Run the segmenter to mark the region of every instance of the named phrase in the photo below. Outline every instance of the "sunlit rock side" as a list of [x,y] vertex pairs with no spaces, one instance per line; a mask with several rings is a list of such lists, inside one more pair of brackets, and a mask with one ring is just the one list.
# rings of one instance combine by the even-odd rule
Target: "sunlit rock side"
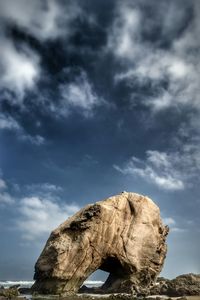
[[168,227],[164,226],[161,221],[159,207],[148,197],[133,193],[124,192],[119,195],[117,195],[91,205],[88,205],[63,223],[56,229],[52,232],[35,266],[35,283],[32,290],[46,294],[64,294],[77,292],[83,283],[97,268],[110,273],[104,285],[100,288],[102,292],[109,293],[115,292],[142,293],[148,289],[155,280],[162,268],[166,254],[167,249],[165,241],[168,231]]

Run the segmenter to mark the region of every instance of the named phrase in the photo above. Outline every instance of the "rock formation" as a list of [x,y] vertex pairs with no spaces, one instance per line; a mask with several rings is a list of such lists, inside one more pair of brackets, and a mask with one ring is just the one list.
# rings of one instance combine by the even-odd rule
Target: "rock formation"
[[104,285],[100,289],[106,293],[119,292],[130,292],[142,293],[153,283],[162,268],[166,254],[166,247],[165,240],[168,233],[168,227],[162,225],[159,209],[152,200],[147,197],[137,194],[124,192],[121,194],[85,207],[54,230],[51,234],[35,266],[35,272],[33,290],[40,293],[55,294],[61,294],[77,292],[83,283],[97,268],[110,273]]
[[17,287],[15,286],[8,288],[0,287],[0,300],[16,299],[17,299],[18,295],[19,297],[19,292]]
[[151,295],[166,295],[171,297],[188,296],[200,296],[200,274],[195,274],[189,273],[191,274],[187,274],[181,275],[171,280],[163,278],[158,278],[158,280],[156,284],[152,287],[150,291]]

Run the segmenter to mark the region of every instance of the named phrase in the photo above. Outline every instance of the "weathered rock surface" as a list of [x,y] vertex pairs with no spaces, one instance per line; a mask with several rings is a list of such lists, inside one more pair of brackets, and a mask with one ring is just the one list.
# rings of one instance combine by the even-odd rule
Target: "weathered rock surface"
[[17,298],[15,297],[19,296],[19,292],[17,287],[3,288],[2,286],[0,289],[0,299],[6,299]]
[[101,289],[106,293],[119,292],[130,292],[142,293],[152,284],[161,270],[165,259],[167,247],[165,241],[168,231],[168,227],[164,226],[161,221],[159,209],[152,200],[147,197],[138,194],[123,192],[122,194],[115,196],[88,206],[81,210],[62,224],[52,232],[35,266],[35,274],[34,278],[36,281],[33,287],[33,291],[50,294],[61,294],[77,292],[82,284],[97,268],[111,273]]
[[181,275],[171,280],[163,278],[160,278],[154,287],[152,287],[150,293],[153,295],[166,295],[171,297],[188,296],[200,296],[200,275],[191,273],[189,274]]

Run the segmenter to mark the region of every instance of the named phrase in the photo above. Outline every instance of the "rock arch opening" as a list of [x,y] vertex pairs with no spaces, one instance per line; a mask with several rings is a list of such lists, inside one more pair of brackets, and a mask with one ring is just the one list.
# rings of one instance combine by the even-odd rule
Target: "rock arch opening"
[[109,273],[101,270],[99,269],[98,269],[92,273],[84,282],[80,289],[83,289],[84,287],[89,288],[100,288],[106,281],[109,275]]
[[[99,268],[90,275],[86,281],[86,284],[85,284],[81,287],[79,291],[83,293],[108,293],[108,292],[112,293],[115,289],[120,289],[120,285],[122,281],[123,280],[128,278],[131,273],[128,267],[129,266],[123,266],[117,257],[109,256],[107,258],[103,260]],[[98,272],[102,272],[104,273],[104,277],[103,284],[99,284],[99,283],[95,286],[90,286],[90,284],[87,284],[95,273],[97,273]]]

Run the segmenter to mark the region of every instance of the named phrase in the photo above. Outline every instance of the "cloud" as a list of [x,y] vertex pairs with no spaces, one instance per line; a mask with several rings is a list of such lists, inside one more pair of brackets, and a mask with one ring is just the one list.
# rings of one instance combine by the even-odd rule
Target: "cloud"
[[13,198],[9,193],[5,192],[1,193],[0,194],[0,205],[9,205],[14,203],[15,202]]
[[0,130],[6,130],[4,129],[15,130],[19,130],[20,127],[16,120],[11,117],[11,116],[1,113],[0,114]]
[[23,239],[31,241],[37,241],[43,238],[48,236],[52,230],[56,228],[59,224],[63,222],[70,216],[79,210],[78,206],[74,204],[59,203],[52,200],[41,198],[36,196],[34,197],[28,197],[24,198],[20,201],[19,208],[19,219],[17,222],[17,227],[22,233]]
[[1,178],[0,179],[0,190],[3,190],[7,188],[7,185],[5,181]]
[[41,56],[24,38],[23,42],[22,39],[15,40],[14,35],[10,34],[13,28],[17,29],[21,33],[27,34],[41,43],[45,43],[62,37],[65,41],[72,34],[73,30],[71,24],[82,12],[78,5],[73,1],[68,1],[67,6],[63,8],[63,6],[59,1],[49,0],[39,0],[31,1],[28,6],[26,0],[18,0],[14,1],[10,0],[6,1],[0,0],[0,26],[1,24],[0,37],[1,44],[0,53],[1,58],[0,65],[0,83],[1,93],[6,91],[12,93],[5,98],[9,101],[11,105],[17,105],[22,108],[27,105],[23,101],[27,91],[36,89],[37,83],[41,78],[44,75],[41,63]]
[[50,193],[55,192],[59,192],[63,190],[60,186],[53,184],[51,184],[47,182],[44,183],[36,184],[27,185],[26,188],[29,191],[33,191],[37,190],[38,193],[38,190],[46,193],[47,191],[47,193],[52,192]]
[[23,141],[29,142],[34,145],[39,146],[44,145],[46,141],[45,142],[45,138],[40,135],[37,134],[33,136],[25,133],[22,133],[19,135],[19,139]]
[[39,134],[31,135],[25,131],[25,129],[11,116],[7,114],[0,113],[0,130],[6,130],[13,131],[16,135],[18,139],[24,142],[28,142],[34,145],[39,146],[44,145],[46,142],[45,138]]
[[[90,38],[90,31],[97,28],[95,17],[85,13],[81,3],[69,0],[65,4],[63,1],[45,0],[36,0],[31,2],[27,5],[26,0],[6,1],[0,0],[0,40],[1,44],[0,51],[0,90],[1,94],[0,99],[0,130],[8,131],[12,131],[20,142],[27,143],[37,146],[42,146],[49,142],[43,135],[45,129],[42,134],[39,127],[35,128],[34,124],[26,127],[24,121],[30,118],[37,123],[38,119],[47,116],[57,121],[62,119],[75,112],[86,118],[91,118],[94,114],[97,107],[105,103],[102,98],[98,95],[92,80],[87,72],[81,67],[76,66],[71,66],[69,57],[75,53],[77,57],[83,55],[88,55],[84,51],[80,53],[74,45],[73,35],[76,40],[76,33],[81,34],[82,29],[80,24],[84,24],[89,31],[88,33]],[[64,70],[73,68],[75,70],[65,76]],[[60,68],[55,73],[53,68]],[[46,129],[47,124],[43,123]],[[74,73],[72,77],[69,76]]]
[[[193,1],[189,4],[185,2],[183,6],[176,2],[171,1],[167,5],[165,1],[160,1],[159,6],[152,3],[150,8],[148,3],[143,1],[136,1],[134,4],[128,1],[118,4],[115,18],[109,35],[107,49],[113,53],[122,66],[121,70],[115,76],[115,82],[124,81],[129,87],[133,86],[130,101],[137,102],[137,98],[134,89],[136,83],[143,90],[147,84],[151,84],[153,95],[146,96],[142,101],[143,105],[148,106],[152,111],[157,112],[170,107],[183,106],[189,105],[194,107],[200,109],[199,101],[200,85],[200,67],[198,51],[200,44],[198,37],[200,25],[199,23],[200,9],[196,1]],[[189,20],[188,11],[194,10],[194,18]],[[147,14],[148,8],[155,12],[153,18]],[[167,82],[168,84],[163,86],[162,82]]]
[[127,5],[127,0],[125,5],[120,3],[117,9],[113,24],[108,38],[108,50],[112,51],[118,58],[123,59],[127,59],[127,60],[131,59],[137,55],[139,50],[137,41],[139,36],[138,36],[141,20],[141,16],[140,12],[136,7],[131,5]]
[[[6,181],[2,178],[0,178],[0,206],[9,205],[13,204],[15,201],[14,199],[7,190],[8,188]],[[0,174],[1,176],[1,171]]]
[[199,164],[200,154],[199,150],[200,142],[198,137],[200,132],[200,103],[199,99],[200,91],[200,69],[199,54],[200,42],[198,37],[200,29],[200,5],[195,1],[183,1],[183,3],[171,1],[160,1],[158,5],[154,1],[150,4],[145,1],[126,1],[118,3],[113,23],[110,29],[108,40],[107,50],[114,55],[115,59],[120,66],[114,77],[115,86],[122,83],[128,87],[129,106],[134,109],[136,106],[145,107],[145,113],[156,122],[159,116],[162,112],[177,114],[176,133],[173,137],[168,132],[167,144],[165,152],[155,151],[146,151],[146,160],[141,160],[134,156],[122,167],[114,166],[121,172],[139,177],[163,189],[170,190],[182,190],[188,185],[192,186],[197,178],[200,170]]
[[93,114],[93,110],[94,108],[102,103],[102,101],[97,95],[94,90],[94,88],[89,80],[87,75],[85,71],[82,70],[79,76],[76,77],[75,80],[69,83],[64,84],[60,85],[60,92],[62,100],[60,109],[56,111],[61,114],[67,114],[70,110],[71,109],[78,109],[85,117],[89,117]]
[[14,1],[10,0],[5,1],[1,0],[0,3],[0,15],[5,24],[12,24],[18,27],[38,39],[42,41],[51,40],[59,37],[65,34],[65,35],[70,34],[69,26],[69,22],[79,15],[81,11],[74,1],[68,1],[68,9],[67,14],[63,9],[62,5],[58,1],[50,0],[49,1],[45,0],[43,1],[39,0],[31,1],[28,6],[26,0],[18,0]]
[[176,224],[176,222],[173,218],[169,217],[165,217],[167,218],[163,218],[163,221],[166,225],[171,226]]
[[25,93],[28,90],[33,89],[40,75],[40,68],[39,64],[40,60],[39,56],[29,48],[27,46],[23,45],[16,47],[12,41],[7,38],[0,36],[1,42],[0,54],[1,58],[0,67],[1,72],[0,81],[0,85],[1,89],[4,89],[13,92],[15,96],[9,99],[13,103],[17,103],[22,101]]
[[179,233],[187,232],[187,229],[183,228],[176,227],[172,227],[170,231],[170,232]]
[[163,152],[147,150],[146,154],[147,156],[146,161],[141,160],[133,156],[125,165],[123,168],[115,165],[114,168],[124,174],[127,175],[137,176],[140,177],[146,181],[153,184],[157,186],[161,189],[172,191],[177,190],[183,190],[185,187],[181,174],[176,168],[176,163],[177,157]]
[[46,182],[44,183],[30,184],[25,186],[24,189],[29,196],[34,196],[44,198],[46,199],[47,198],[52,200],[59,199],[59,196],[63,189],[61,186]]
[[68,204],[63,202],[60,198],[60,194],[63,190],[60,186],[50,183],[46,182],[44,183],[31,184],[24,186],[23,190],[26,196],[19,201],[17,209],[19,214],[16,223],[17,228],[21,233],[22,238],[26,240],[32,241],[32,240],[40,242],[43,238],[47,238],[51,231],[64,221],[70,216],[79,210],[79,206],[73,203]]
[[155,150],[146,150],[146,159],[143,160],[133,156],[125,163],[123,167],[119,167],[118,165],[114,165],[114,168],[120,172],[125,175],[137,176],[141,178],[150,183],[155,185],[161,189],[171,191],[180,190],[184,190],[187,186],[187,188],[191,188],[199,180],[200,164],[200,158],[199,141],[195,139],[192,143],[185,143],[184,145],[180,144],[181,150],[175,150],[167,152],[163,152]]
[[170,217],[167,217],[163,218],[163,220],[164,224],[168,225],[170,229],[170,233],[183,233],[187,231],[187,228],[182,228],[177,226],[177,222],[173,219],[175,218]]

